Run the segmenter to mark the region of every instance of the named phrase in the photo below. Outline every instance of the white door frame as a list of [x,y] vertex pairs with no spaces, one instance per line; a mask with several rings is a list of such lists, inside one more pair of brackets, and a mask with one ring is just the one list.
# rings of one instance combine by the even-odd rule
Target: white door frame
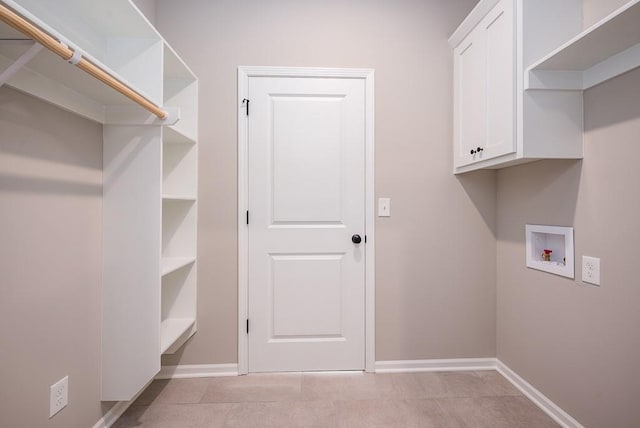
[[238,111],[238,374],[248,374],[248,336],[246,332],[246,324],[248,317],[248,230],[246,222],[246,212],[248,208],[248,120],[242,100],[248,97],[249,77],[296,77],[319,78],[341,78],[362,79],[365,83],[365,233],[366,237],[365,268],[365,370],[373,373],[375,366],[375,241],[374,144],[374,69],[303,68],[295,67],[252,67],[240,66],[238,70],[238,97],[237,101]]

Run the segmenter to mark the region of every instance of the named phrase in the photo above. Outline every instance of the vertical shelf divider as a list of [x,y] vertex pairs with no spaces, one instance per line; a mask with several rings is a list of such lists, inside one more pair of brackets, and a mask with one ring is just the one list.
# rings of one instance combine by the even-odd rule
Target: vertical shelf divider
[[181,118],[175,125],[163,127],[162,196],[162,244],[161,325],[161,354],[173,353],[189,339],[196,332],[197,280],[197,170],[198,156],[197,133],[197,78],[166,43],[164,47],[163,88],[163,101],[165,107],[174,107],[179,109]]

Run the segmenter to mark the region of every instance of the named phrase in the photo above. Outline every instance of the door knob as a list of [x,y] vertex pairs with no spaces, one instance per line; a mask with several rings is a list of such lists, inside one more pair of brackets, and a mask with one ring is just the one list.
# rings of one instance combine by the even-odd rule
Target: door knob
[[361,239],[360,235],[356,234],[354,234],[351,239],[354,244],[357,244],[361,243],[362,239]]

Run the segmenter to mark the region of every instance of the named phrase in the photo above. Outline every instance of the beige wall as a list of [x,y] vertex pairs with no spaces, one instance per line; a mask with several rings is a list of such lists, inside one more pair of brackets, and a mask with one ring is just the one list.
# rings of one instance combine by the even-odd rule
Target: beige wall
[[[640,309],[640,283],[634,269],[638,264],[640,193],[640,170],[634,155],[638,150],[638,136],[640,132],[640,69],[587,91],[585,95],[585,155],[583,161],[543,161],[498,172],[498,357],[580,422],[587,427],[625,427],[640,426],[640,371],[637,366],[640,356]],[[525,268],[524,227],[526,223],[574,226],[576,279],[572,280]],[[602,284],[600,288],[581,283],[581,259],[583,255],[601,258]],[[621,1],[604,2],[600,1],[585,1],[585,24],[589,25],[617,7]]]
[[583,15],[584,27],[586,28],[596,23],[620,7],[621,7],[630,1],[628,0],[583,0]]
[[[90,427],[101,417],[100,390],[100,338],[102,166],[102,127],[10,89],[0,87],[0,282],[0,380],[0,427]],[[49,386],[67,375],[69,376],[69,405],[49,421]]]
[[377,220],[377,296],[377,360],[495,356],[495,173],[485,171],[458,179],[451,174],[452,108],[452,55],[446,39],[474,6],[475,0],[456,1],[440,0],[357,0],[349,1],[249,0],[240,2],[193,0],[180,2],[160,0],[157,8],[158,28],[200,78],[199,286],[198,333],[177,356],[163,359],[168,364],[222,363],[237,362],[237,221],[236,68],[241,65],[280,66],[366,67],[376,69],[376,195],[392,197],[392,218]]
[[153,25],[156,26],[156,14],[157,4],[156,0],[133,0],[133,2]]

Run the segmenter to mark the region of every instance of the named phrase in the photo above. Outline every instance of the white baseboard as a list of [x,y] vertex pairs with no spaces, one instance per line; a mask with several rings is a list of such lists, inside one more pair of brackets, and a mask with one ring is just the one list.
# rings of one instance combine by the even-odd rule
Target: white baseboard
[[496,358],[466,358],[464,359],[441,359],[419,360],[405,360],[377,361],[375,364],[375,373],[381,373],[421,372],[432,371],[459,371],[482,370],[496,370]]
[[[469,358],[465,359],[402,360],[394,361],[376,361],[375,366],[375,373],[384,373],[423,372],[486,370],[496,370],[508,380],[535,404],[564,428],[584,428],[581,424],[502,362],[495,358]],[[163,366],[155,379],[197,378],[204,377],[238,376],[238,364],[212,364],[210,365],[193,365]],[[107,428],[114,424],[119,418],[135,400],[137,396],[133,400],[125,402],[117,402],[92,428]]]
[[116,402],[114,406],[92,427],[95,428],[108,428],[112,426],[128,408],[131,405],[132,401],[123,402]]
[[234,376],[238,376],[238,364],[232,363],[228,364],[217,364],[193,365],[163,366],[158,374],[155,378],[160,379],[194,378],[209,377]]
[[384,373],[423,372],[486,370],[496,370],[508,380],[536,405],[564,428],[584,428],[580,423],[525,380],[503,363],[496,358],[471,358],[467,359],[444,359],[422,360],[378,361],[375,364],[375,373]]
[[581,424],[561,408],[503,363],[497,359],[497,365],[496,370],[507,379],[527,397],[559,424],[566,428],[584,428]]
[[[203,377],[238,376],[238,364],[211,364],[209,365],[190,365],[168,366],[162,366],[160,372],[156,375],[155,379],[199,378]],[[147,387],[148,383],[131,401],[124,401],[116,402],[112,408],[104,414],[104,415],[92,428],[107,428],[111,427]]]
[[106,412],[100,420],[94,424],[93,428],[107,428],[111,427],[130,406],[142,393],[151,383],[153,381],[149,381],[130,401],[123,401],[115,402],[114,406]]

